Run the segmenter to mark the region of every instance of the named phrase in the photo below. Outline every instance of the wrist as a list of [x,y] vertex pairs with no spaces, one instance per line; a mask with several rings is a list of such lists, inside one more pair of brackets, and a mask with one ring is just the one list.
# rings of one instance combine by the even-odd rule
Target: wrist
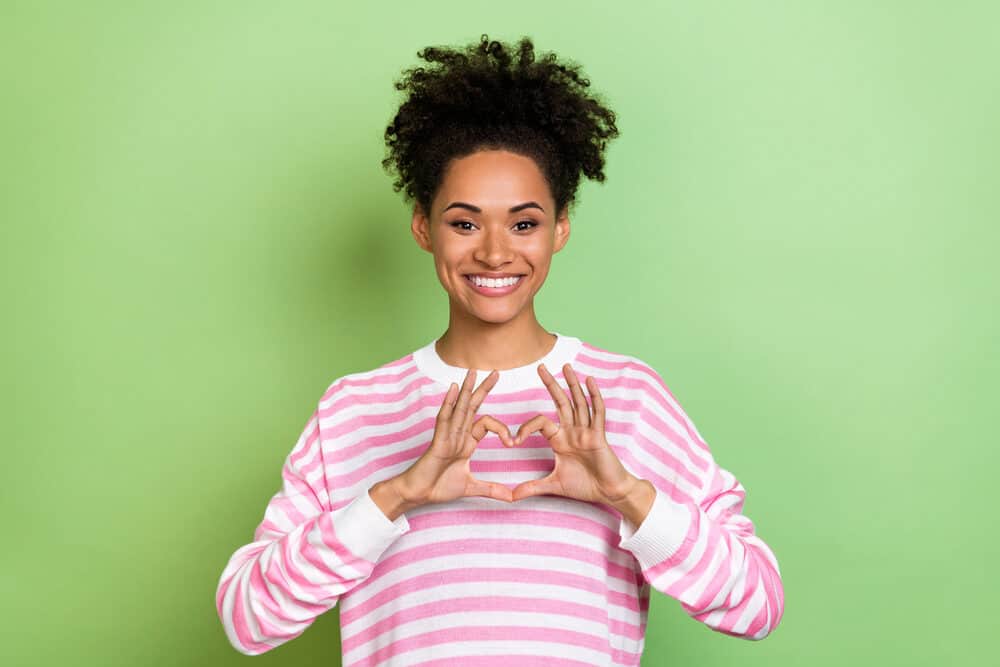
[[650,510],[656,495],[656,490],[652,483],[645,479],[633,478],[631,485],[623,496],[611,505],[617,510],[636,527],[641,525]]
[[633,492],[640,479],[628,472],[623,480],[605,494],[605,504],[617,508],[620,504],[624,503]]
[[375,503],[391,521],[395,521],[400,515],[420,505],[409,494],[404,483],[399,476],[376,483],[370,490],[370,496]]

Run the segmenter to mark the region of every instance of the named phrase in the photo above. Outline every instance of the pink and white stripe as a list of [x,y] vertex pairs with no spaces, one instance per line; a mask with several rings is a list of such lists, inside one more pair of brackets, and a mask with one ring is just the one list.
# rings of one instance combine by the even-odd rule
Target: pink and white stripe
[[[251,542],[237,549],[221,573],[216,596],[217,610],[230,643],[241,653],[256,656],[301,635],[319,615],[339,604],[343,664],[348,667],[379,665],[496,667],[514,665],[640,665],[651,588],[673,597],[692,618],[721,633],[751,640],[763,639],[778,625],[784,609],[783,590],[777,560],[743,512],[745,489],[731,473],[717,465],[706,443],[657,372],[640,360],[558,334],[558,343],[542,361],[565,389],[561,365],[569,361],[582,381],[589,375],[597,381],[605,401],[607,441],[629,471],[658,488],[653,507],[638,529],[611,507],[555,496],[537,496],[509,504],[478,496],[420,507],[390,522],[367,493],[375,483],[404,472],[430,444],[436,415],[451,380],[464,370],[444,365],[431,344],[377,369],[337,378],[324,393],[283,465],[281,489],[270,499]],[[553,467],[552,450],[538,433],[517,449],[508,449],[490,432],[469,461],[473,475],[510,486],[547,475]],[[552,399],[534,370],[538,363],[501,373],[501,378],[479,409],[515,428],[539,412],[557,420]]]

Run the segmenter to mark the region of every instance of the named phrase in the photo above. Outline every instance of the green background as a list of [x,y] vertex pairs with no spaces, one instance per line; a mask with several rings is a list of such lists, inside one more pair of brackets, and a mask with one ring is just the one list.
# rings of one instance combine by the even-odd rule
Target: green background
[[[542,326],[645,360],[661,373],[724,466],[748,488],[745,511],[780,559],[786,616],[762,643],[726,637],[686,617],[675,600],[654,591],[643,665],[968,665],[989,663],[997,621],[996,412],[1000,330],[997,291],[1000,8],[992,2],[365,2],[173,2],[3,2],[0,23],[0,219],[2,223],[2,512],[0,662],[6,665],[227,665],[247,661],[228,644],[214,608],[215,585],[231,553],[248,541],[280,479],[281,464],[330,381],[402,356],[445,331],[448,305],[430,260],[409,235],[409,212],[381,167],[383,132],[399,99],[391,83],[422,46],[531,35],[539,48],[578,61],[618,115],[621,136],[609,146],[605,184],[584,182],[572,220],[573,234],[535,303]],[[339,665],[338,620],[334,610],[293,641],[253,660],[262,664]]]

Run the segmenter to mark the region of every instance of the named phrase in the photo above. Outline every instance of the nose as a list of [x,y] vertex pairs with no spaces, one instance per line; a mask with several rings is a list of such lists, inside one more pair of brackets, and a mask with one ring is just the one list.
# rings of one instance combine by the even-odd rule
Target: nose
[[507,242],[502,231],[488,230],[482,236],[482,242],[474,253],[474,259],[493,268],[497,267],[510,262],[510,251],[507,245]]

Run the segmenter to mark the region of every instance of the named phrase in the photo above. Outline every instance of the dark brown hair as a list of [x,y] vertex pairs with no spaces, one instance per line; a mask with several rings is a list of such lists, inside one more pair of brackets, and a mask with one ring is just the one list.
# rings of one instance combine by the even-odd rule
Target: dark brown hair
[[576,63],[559,62],[555,53],[543,53],[536,59],[531,38],[522,36],[515,48],[482,35],[480,41],[461,48],[427,47],[416,53],[433,67],[418,66],[405,70],[394,87],[407,95],[385,132],[386,156],[381,165],[389,172],[392,167],[399,174],[392,186],[395,192],[403,190],[406,201],[416,201],[427,214],[450,161],[484,149],[505,149],[534,159],[548,182],[558,213],[574,202],[582,174],[603,183],[604,152],[609,139],[619,136],[614,114],[599,97],[585,90],[591,85]]

